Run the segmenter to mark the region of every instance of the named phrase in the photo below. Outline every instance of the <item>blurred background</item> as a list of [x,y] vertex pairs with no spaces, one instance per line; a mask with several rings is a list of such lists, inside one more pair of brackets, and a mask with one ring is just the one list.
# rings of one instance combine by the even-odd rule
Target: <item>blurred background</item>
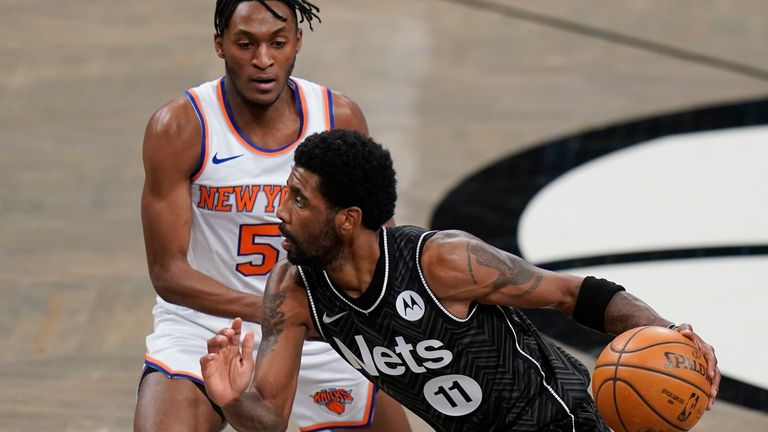
[[[763,165],[768,158],[768,3],[759,0],[527,1],[505,0],[317,0],[323,22],[305,35],[295,74],[324,84],[355,99],[366,114],[372,136],[391,149],[399,176],[398,223],[465,229],[543,266],[616,279],[674,321],[690,321],[719,351],[726,395],[701,421],[696,431],[768,430],[768,372],[763,370],[766,287],[768,273],[768,178]],[[0,431],[131,431],[137,379],[144,356],[144,338],[151,329],[154,292],[147,276],[139,212],[142,181],[141,144],[147,119],[158,107],[189,88],[223,74],[223,65],[213,51],[213,0],[65,2],[0,0],[0,185],[0,303]],[[549,316],[535,316],[545,333],[565,344],[590,366],[604,341]]]

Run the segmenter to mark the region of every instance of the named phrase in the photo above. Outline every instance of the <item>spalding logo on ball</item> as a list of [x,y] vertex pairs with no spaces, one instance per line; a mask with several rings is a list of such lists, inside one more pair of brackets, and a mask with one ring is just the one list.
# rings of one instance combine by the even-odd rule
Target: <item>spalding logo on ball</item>
[[616,337],[602,352],[597,360],[593,376],[592,390],[599,412],[611,428],[618,432],[636,432],[640,431],[669,432],[687,431],[697,423],[706,410],[710,385],[706,361],[694,342],[676,331],[661,327],[648,327],[634,328]]

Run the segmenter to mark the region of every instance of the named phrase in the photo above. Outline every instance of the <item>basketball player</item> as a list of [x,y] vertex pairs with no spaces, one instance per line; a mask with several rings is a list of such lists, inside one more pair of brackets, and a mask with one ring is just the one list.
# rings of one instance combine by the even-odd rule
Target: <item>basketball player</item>
[[[144,141],[145,183],[142,200],[142,216],[150,277],[158,295],[154,313],[154,332],[148,336],[145,366],[140,384],[134,424],[137,431],[211,431],[223,429],[224,421],[220,410],[205,394],[198,358],[205,354],[205,341],[237,316],[249,321],[243,325],[258,335],[263,291],[267,275],[282,254],[276,209],[286,197],[285,181],[289,174],[296,145],[311,133],[337,127],[367,132],[366,120],[355,102],[318,84],[290,76],[303,38],[298,19],[312,23],[318,8],[304,0],[261,1],[217,0],[215,14],[215,51],[225,62],[226,76],[192,89],[155,112],[148,124]],[[410,430],[402,408],[387,395],[376,396],[376,388],[325,344],[311,341],[305,345],[293,419],[303,431],[367,427],[373,419],[373,431]],[[378,402],[374,418],[374,399]]]
[[[358,370],[439,431],[607,431],[588,392],[589,371],[573,357],[541,336],[518,308],[555,307],[582,324],[614,334],[642,325],[669,326],[673,324],[619,286],[606,280],[547,272],[461,231],[430,232],[416,227],[379,228],[393,214],[396,200],[395,177],[389,153],[370,139],[354,132],[337,130],[310,136],[295,151],[295,165],[288,180],[288,193],[278,212],[289,262],[281,261],[271,273],[264,299],[263,333],[255,365],[252,360],[253,336],[246,333],[240,353],[241,320],[208,341],[209,354],[200,359],[209,395],[222,407],[227,418],[239,431],[284,430],[295,388],[303,340],[324,339]],[[699,345],[709,365],[712,400],[716,395],[720,378],[714,351],[685,323],[676,328]]]

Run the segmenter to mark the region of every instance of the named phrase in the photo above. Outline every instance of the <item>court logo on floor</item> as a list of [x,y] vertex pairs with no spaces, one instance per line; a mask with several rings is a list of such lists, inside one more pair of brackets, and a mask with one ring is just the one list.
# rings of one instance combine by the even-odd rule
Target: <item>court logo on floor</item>
[[[768,175],[765,168],[768,152],[768,98],[658,115],[585,131],[536,145],[491,164],[468,178],[447,195],[434,212],[431,229],[462,229],[543,268],[581,275],[598,275],[618,282],[656,308],[665,317],[685,317],[704,339],[716,347],[723,377],[719,398],[768,413],[768,376],[759,356],[750,355],[751,340],[761,340],[768,318],[763,309],[768,268]],[[526,314],[543,333],[588,353],[599,353],[611,338],[582,328],[555,311],[525,310]],[[732,328],[744,329],[735,338]]]

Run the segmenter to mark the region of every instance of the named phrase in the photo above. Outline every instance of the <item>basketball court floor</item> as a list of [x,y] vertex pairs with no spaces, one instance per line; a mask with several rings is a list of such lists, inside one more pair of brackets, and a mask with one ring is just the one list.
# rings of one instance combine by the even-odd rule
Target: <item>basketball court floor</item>
[[[145,122],[156,108],[195,84],[220,76],[224,69],[212,50],[213,0],[105,2],[70,0],[65,2],[0,0],[0,225],[0,432],[57,431],[102,432],[131,430],[136,382],[144,354],[144,337],[151,330],[154,294],[146,273],[139,209],[142,181],[141,144]],[[392,150],[398,172],[400,199],[396,217],[399,224],[431,225],[434,212],[452,190],[488,166],[547,141],[632,120],[716,105],[768,98],[768,4],[759,0],[700,0],[618,2],[544,0],[318,0],[323,22],[305,36],[295,74],[327,85],[355,99],[366,113],[372,136]],[[750,405],[720,401],[701,421],[696,431],[768,431],[768,401]],[[712,316],[721,316],[720,325],[702,335],[709,340],[725,335],[756,347],[748,354],[759,359],[768,353],[762,344],[749,339],[729,318],[742,307],[738,287],[727,287],[729,298],[716,302],[704,291],[692,303]],[[721,366],[765,395],[766,372],[741,366],[738,358]],[[767,207],[768,183],[757,184],[758,212]],[[755,243],[768,244],[765,226],[757,226]],[[591,366],[594,353],[582,351],[578,355]],[[750,304],[764,304],[767,297],[763,292]],[[416,431],[430,430],[414,418]],[[675,304],[661,304],[659,309],[675,311]]]

